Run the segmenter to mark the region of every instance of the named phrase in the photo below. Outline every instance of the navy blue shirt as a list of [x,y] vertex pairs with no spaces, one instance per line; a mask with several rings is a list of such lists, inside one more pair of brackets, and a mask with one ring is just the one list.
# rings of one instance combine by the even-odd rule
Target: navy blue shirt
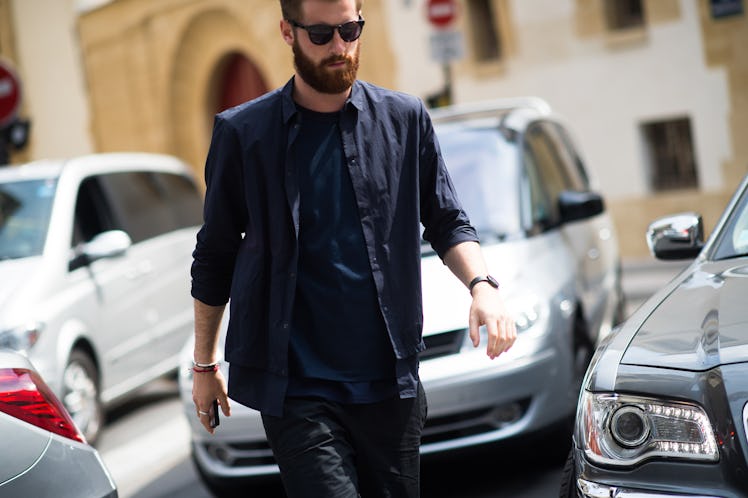
[[395,358],[380,309],[349,173],[346,167],[339,127],[339,113],[319,113],[300,107],[300,131],[292,153],[299,175],[300,207],[299,252],[297,285],[291,329],[288,396],[318,396],[342,402],[375,402],[396,394]]
[[[299,253],[300,203],[297,164],[290,153],[298,136],[300,116],[292,97],[293,78],[284,87],[216,115],[205,171],[206,187],[203,225],[198,234],[192,269],[192,296],[209,305],[221,305],[231,301],[224,356],[230,365],[228,391],[233,400],[271,415],[281,415],[288,384],[290,331],[295,298]],[[441,258],[454,244],[479,240],[459,202],[444,164],[427,110],[418,98],[357,81],[340,113],[339,123],[346,167],[349,172],[379,307],[396,360],[396,377],[400,397],[416,396],[418,353],[424,349],[420,262],[421,222],[424,237]]]

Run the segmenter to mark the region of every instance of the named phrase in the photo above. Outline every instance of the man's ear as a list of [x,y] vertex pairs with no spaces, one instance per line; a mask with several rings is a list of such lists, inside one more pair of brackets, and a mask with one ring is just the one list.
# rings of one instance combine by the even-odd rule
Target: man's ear
[[292,46],[294,41],[294,31],[293,27],[289,22],[285,20],[280,20],[280,27],[281,35],[284,41],[290,46]]

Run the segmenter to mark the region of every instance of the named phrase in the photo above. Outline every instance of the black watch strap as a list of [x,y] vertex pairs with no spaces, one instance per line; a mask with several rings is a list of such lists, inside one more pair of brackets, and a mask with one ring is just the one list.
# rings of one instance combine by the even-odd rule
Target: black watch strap
[[473,278],[469,284],[469,291],[472,292],[473,287],[480,282],[484,281],[488,283],[493,287],[497,289],[499,288],[499,283],[495,278],[490,275],[480,275]]

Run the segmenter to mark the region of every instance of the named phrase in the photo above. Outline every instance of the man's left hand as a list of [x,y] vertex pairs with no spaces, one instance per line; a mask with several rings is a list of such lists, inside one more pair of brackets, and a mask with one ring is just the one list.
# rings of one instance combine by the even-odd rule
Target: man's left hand
[[478,284],[472,290],[473,301],[470,309],[469,322],[469,334],[474,347],[478,347],[480,342],[480,326],[485,326],[488,335],[486,354],[492,359],[509,350],[515,342],[517,336],[516,327],[513,319],[509,314],[498,290],[486,284]]

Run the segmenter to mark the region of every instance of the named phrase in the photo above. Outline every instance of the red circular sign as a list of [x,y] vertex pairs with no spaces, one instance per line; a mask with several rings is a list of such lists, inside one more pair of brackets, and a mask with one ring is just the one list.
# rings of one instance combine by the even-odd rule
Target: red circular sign
[[441,28],[446,27],[454,21],[457,11],[457,6],[455,0],[428,0],[427,7],[427,15],[430,22],[437,27]]
[[0,60],[0,128],[10,123],[16,116],[21,100],[21,91],[20,82],[12,68],[4,61]]

